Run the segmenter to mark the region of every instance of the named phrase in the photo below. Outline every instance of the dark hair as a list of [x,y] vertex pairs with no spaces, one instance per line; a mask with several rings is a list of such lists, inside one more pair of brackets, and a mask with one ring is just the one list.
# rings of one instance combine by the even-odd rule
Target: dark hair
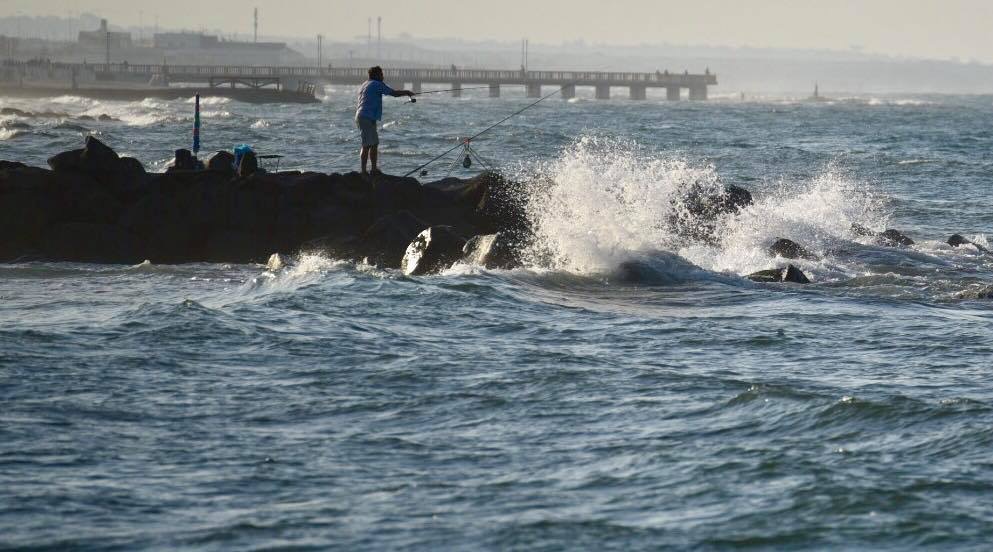
[[368,75],[370,79],[374,78],[377,74],[382,74],[383,72],[382,68],[379,66],[375,66],[368,69]]

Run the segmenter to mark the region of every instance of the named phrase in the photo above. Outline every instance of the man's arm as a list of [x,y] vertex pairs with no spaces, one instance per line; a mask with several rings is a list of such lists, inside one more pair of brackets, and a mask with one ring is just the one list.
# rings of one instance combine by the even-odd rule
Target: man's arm
[[401,97],[405,96],[410,97],[414,97],[415,93],[411,91],[400,89],[402,90],[393,90],[390,96],[397,97]]

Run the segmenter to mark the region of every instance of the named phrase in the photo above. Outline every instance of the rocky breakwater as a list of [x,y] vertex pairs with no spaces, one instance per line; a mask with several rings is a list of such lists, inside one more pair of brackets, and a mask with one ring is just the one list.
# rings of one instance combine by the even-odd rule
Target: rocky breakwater
[[[527,234],[527,220],[515,201],[515,184],[488,172],[468,180],[452,178],[423,184],[414,179],[383,175],[366,179],[357,173],[339,174],[291,171],[272,173],[255,170],[235,171],[224,152],[204,170],[175,168],[165,173],[148,173],[137,160],[121,156],[91,136],[84,148],[61,153],[49,159],[50,168],[30,167],[18,162],[0,161],[0,262],[27,259],[107,263],[264,262],[273,252],[325,251],[340,258],[363,260],[385,267],[400,268],[406,253],[422,232],[461,239],[427,240],[420,248],[433,258],[438,247],[462,247],[475,236],[500,235],[500,240],[488,240],[503,247]],[[448,260],[450,251],[440,256]]]

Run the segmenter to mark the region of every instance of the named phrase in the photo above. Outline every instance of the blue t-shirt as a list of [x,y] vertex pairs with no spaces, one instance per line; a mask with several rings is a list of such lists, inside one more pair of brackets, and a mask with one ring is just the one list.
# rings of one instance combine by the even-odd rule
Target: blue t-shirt
[[359,88],[356,117],[364,117],[373,120],[378,121],[382,119],[382,95],[392,95],[394,90],[381,81],[369,79]]

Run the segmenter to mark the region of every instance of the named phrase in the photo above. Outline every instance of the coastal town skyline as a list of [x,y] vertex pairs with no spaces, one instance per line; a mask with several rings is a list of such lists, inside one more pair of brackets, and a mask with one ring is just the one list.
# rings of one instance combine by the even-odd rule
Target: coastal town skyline
[[[826,3],[757,0],[747,3],[706,0],[694,3],[630,0],[605,7],[597,2],[567,2],[552,0],[539,4],[510,0],[497,5],[468,4],[445,0],[432,2],[429,10],[419,3],[384,0],[363,10],[336,3],[261,0],[248,4],[231,0],[217,0],[208,7],[186,0],[178,0],[166,6],[154,2],[111,0],[7,0],[0,16],[77,16],[81,13],[92,13],[123,26],[206,29],[247,36],[253,32],[253,8],[259,7],[259,35],[287,37],[324,33],[330,40],[352,40],[368,34],[378,35],[378,18],[382,16],[382,31],[384,38],[407,34],[425,38],[460,38],[468,40],[517,40],[525,36],[535,43],[587,42],[632,45],[660,43],[735,47],[853,51],[891,56],[993,63],[993,38],[987,31],[987,23],[993,15],[993,4],[979,0],[905,0],[841,1]],[[299,16],[305,9],[309,16],[302,20]]]

